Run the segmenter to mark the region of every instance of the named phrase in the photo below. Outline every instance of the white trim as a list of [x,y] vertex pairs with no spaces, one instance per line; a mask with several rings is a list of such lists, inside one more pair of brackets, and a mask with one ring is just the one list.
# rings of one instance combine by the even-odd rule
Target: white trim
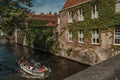
[[[94,29],[93,31],[92,29],[92,37],[91,38],[92,44],[99,44],[99,42],[97,43],[96,39],[100,40],[99,39],[99,32],[98,30],[98,34],[96,30],[98,29]],[[93,42],[93,37],[95,40],[95,42]]]
[[120,46],[120,44],[115,44],[114,42],[114,45],[119,46]]
[[77,41],[79,42],[77,43],[84,44],[84,42]]
[[87,1],[82,2],[69,7],[65,8],[60,10],[60,12],[70,8],[74,7],[87,2],[91,0],[87,0]]
[[94,45],[99,45],[99,43],[91,43]]
[[79,8],[81,9],[78,9],[78,21],[84,21],[84,15],[83,17],[84,12],[83,14],[83,8]]
[[116,11],[114,12],[119,13],[120,11],[120,3],[117,3],[119,1],[120,1],[120,0],[117,0],[116,1]]
[[114,45],[116,45],[115,42],[115,26],[114,29],[114,42],[113,40]]
[[93,19],[98,18],[98,10],[97,9],[98,7],[95,3],[92,7],[92,13],[91,18]]
[[73,40],[70,40],[70,38],[73,39],[72,31],[70,30],[68,30],[67,36],[68,34],[67,39],[68,37],[68,42],[73,42]]
[[118,45],[119,47],[120,44],[116,43],[115,42],[115,35],[116,31],[115,33],[116,26],[114,29],[114,45]]
[[[84,34],[83,30],[79,30],[78,33],[78,43],[84,43]],[[81,42],[80,38],[83,39]]]
[[68,23],[72,23],[73,21],[73,15],[72,17],[73,13],[72,11],[68,11]]

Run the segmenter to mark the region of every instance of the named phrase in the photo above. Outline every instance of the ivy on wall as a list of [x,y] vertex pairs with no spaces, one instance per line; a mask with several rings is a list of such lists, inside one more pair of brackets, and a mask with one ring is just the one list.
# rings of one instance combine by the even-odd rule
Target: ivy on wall
[[[75,21],[74,19],[74,22],[70,24],[69,25],[69,30],[70,28],[73,32],[74,38],[76,34],[77,35],[78,30],[82,29],[84,30],[84,34],[86,38],[89,38],[90,36],[89,32],[93,29],[98,28],[100,30],[105,30],[109,28],[115,27],[115,26],[120,24],[120,13],[116,13],[115,11],[116,7],[115,9],[116,5],[116,0],[93,0],[89,1],[80,5],[69,9],[70,10],[73,12],[73,15],[77,14],[77,10],[81,8],[83,8],[84,14],[83,13],[84,17],[84,21]],[[93,4],[97,4],[98,6],[98,18],[94,19],[91,19],[92,7]]]

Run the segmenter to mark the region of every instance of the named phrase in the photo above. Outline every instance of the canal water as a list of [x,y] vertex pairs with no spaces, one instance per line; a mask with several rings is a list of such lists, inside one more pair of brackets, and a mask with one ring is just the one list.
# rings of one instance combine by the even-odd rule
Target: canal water
[[[25,47],[19,45],[13,44],[0,44],[0,80],[63,80],[65,78],[69,77],[69,76],[74,74],[89,67],[90,66],[86,65],[75,62],[69,60],[54,56],[54,55],[47,54],[36,50]],[[29,75],[20,69],[19,68],[16,63],[16,59],[18,59],[22,56],[24,56],[32,58],[38,61],[40,61],[46,66],[51,68],[51,71],[48,77],[46,78],[40,78]]]

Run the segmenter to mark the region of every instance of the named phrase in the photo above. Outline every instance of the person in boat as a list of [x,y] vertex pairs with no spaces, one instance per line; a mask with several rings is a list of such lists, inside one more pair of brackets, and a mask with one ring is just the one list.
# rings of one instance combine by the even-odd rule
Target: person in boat
[[40,62],[36,62],[38,63],[35,63],[35,67],[37,67],[42,66]]
[[34,67],[32,66],[30,66],[30,70],[33,70]]

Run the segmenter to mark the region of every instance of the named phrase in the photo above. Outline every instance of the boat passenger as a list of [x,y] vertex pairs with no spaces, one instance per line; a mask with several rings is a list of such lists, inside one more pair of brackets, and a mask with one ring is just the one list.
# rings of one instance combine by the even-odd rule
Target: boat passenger
[[30,66],[30,70],[33,70],[33,66]]

